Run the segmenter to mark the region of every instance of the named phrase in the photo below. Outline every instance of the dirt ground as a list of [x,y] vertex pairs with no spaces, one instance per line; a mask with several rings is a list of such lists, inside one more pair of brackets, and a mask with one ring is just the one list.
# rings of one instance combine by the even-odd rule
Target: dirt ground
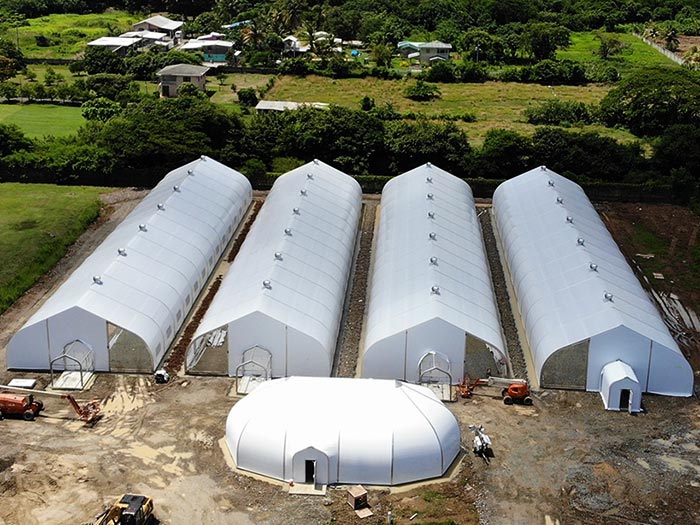
[[[329,489],[327,496],[289,496],[284,485],[263,482],[231,469],[222,450],[226,416],[237,398],[231,397],[232,380],[219,377],[178,377],[168,385],[156,385],[149,376],[100,374],[92,390],[82,398],[101,398],[105,415],[92,429],[75,420],[66,401],[45,397],[47,409],[34,423],[11,418],[0,422],[2,441],[0,453],[0,525],[67,524],[86,523],[123,492],[140,492],[153,496],[160,521],[169,524],[305,524],[383,524],[390,509],[397,524],[630,524],[700,524],[700,407],[697,400],[644,396],[645,414],[634,416],[604,411],[598,394],[550,391],[537,393],[533,407],[504,406],[493,389],[483,388],[471,399],[448,404],[460,423],[465,448],[469,453],[472,436],[468,424],[483,424],[493,441],[495,456],[488,464],[468,453],[452,479],[408,490],[370,489],[369,501],[376,516],[360,521],[345,502],[344,489]],[[37,377],[43,387],[48,381],[46,374],[19,374],[4,371],[5,347],[10,337],[44,299],[136,203],[143,193],[125,191],[109,196],[113,201],[98,222],[82,237],[64,260],[0,318],[0,382],[21,376]]]

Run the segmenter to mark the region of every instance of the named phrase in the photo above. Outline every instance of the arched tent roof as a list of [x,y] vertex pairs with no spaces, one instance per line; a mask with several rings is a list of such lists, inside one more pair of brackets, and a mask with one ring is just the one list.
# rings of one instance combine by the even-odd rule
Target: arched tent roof
[[493,204],[496,221],[538,375],[548,358],[560,349],[623,326],[651,341],[684,371],[681,383],[685,383],[689,373],[692,390],[692,371],[662,319],[591,203],[579,185],[541,166],[501,184],[494,193]]
[[392,179],[383,189],[369,296],[364,353],[368,352],[376,342],[436,318],[451,324],[489,344],[500,357],[505,357],[505,349],[480,227],[471,190],[465,182],[435,166],[427,164]]
[[236,404],[229,413],[226,425],[226,441],[237,467],[278,479],[301,481],[295,475],[295,458],[313,449],[325,457],[324,471],[315,473],[319,483],[361,483],[393,485],[442,476],[450,466],[460,451],[460,430],[456,419],[428,388],[390,380],[291,377],[266,382]]
[[316,340],[328,353],[329,372],[332,362],[352,259],[361,209],[361,188],[353,178],[320,161],[313,161],[283,175],[277,179],[220,288],[194,336],[193,342],[201,336],[252,314],[262,314]]
[[[243,175],[205,156],[169,173],[70,276],[27,322],[22,330],[73,308],[81,309],[137,335],[145,342],[153,357],[154,365],[159,362],[235,229],[245,213],[252,199],[252,187]],[[8,368],[21,353],[29,351],[20,331],[9,344],[7,359]],[[73,329],[78,339],[82,326],[76,325]],[[37,368],[48,367],[48,362],[37,364]]]

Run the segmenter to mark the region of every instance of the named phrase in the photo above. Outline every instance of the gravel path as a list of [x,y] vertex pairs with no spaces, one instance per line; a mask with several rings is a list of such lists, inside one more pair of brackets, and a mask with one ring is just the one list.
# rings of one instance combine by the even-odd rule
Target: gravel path
[[523,354],[512,310],[504,272],[502,267],[497,244],[493,229],[490,210],[486,209],[480,213],[480,220],[495,293],[513,374],[517,378],[528,378],[526,363]]
[[346,312],[344,317],[338,344],[339,351],[335,359],[332,376],[341,377],[355,377],[366,302],[366,294],[376,211],[378,202],[374,200],[364,202],[361,222],[360,243],[353,273],[354,277],[350,284],[350,289]]

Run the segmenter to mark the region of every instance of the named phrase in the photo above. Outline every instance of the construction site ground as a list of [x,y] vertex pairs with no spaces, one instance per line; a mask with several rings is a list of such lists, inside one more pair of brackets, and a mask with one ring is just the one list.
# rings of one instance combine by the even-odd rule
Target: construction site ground
[[[330,488],[325,496],[289,496],[283,484],[266,482],[232,470],[223,451],[226,417],[237,398],[231,396],[233,381],[225,377],[179,376],[166,385],[158,385],[147,375],[98,374],[94,387],[80,398],[100,398],[104,417],[91,428],[78,422],[66,401],[45,397],[46,410],[34,423],[12,418],[1,421],[0,472],[0,525],[85,524],[124,492],[149,494],[155,501],[157,517],[165,524],[385,524],[388,510],[397,524],[681,524],[700,523],[700,407],[696,398],[679,399],[645,395],[646,413],[635,416],[604,411],[598,393],[550,391],[536,393],[533,407],[502,405],[497,388],[480,388],[474,397],[447,404],[461,423],[466,456],[451,479],[395,489],[370,488],[369,501],[375,516],[360,520],[346,503],[343,488]],[[47,295],[78,265],[142,197],[144,192],[123,190],[110,195],[102,218],[82,236],[66,257],[0,318],[0,382],[5,383],[14,377],[37,377],[41,388],[48,383],[48,374],[5,372],[4,355],[7,342]],[[364,309],[348,304],[337,373],[351,376],[352,357],[346,356],[359,339]],[[495,456],[488,464],[471,454],[470,424],[482,424],[492,439]],[[370,240],[360,241],[356,271],[367,272]],[[353,303],[360,306],[368,276],[354,276],[361,285],[352,290]],[[364,213],[376,212],[376,200],[367,201]],[[372,232],[372,220],[363,221],[363,232]],[[616,204],[605,211],[614,216]]]

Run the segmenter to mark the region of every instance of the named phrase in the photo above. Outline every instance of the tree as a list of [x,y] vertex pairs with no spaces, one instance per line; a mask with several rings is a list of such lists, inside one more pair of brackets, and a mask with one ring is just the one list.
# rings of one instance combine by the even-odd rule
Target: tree
[[118,115],[122,112],[122,108],[120,104],[104,97],[100,97],[84,102],[81,106],[81,115],[87,120],[94,120],[102,122],[106,122],[113,117]]
[[620,54],[625,49],[630,46],[615,37],[604,33],[599,33],[595,36],[600,40],[600,45],[596,53],[602,60],[607,60],[616,55]]
[[526,53],[533,57],[538,61],[549,59],[553,59],[557,50],[563,48],[570,46],[570,31],[566,28],[558,24],[547,22],[535,22],[526,24],[522,37],[521,44]]
[[84,69],[90,75],[102,73],[119,74],[124,73],[125,69],[124,61],[122,57],[106,48],[95,46],[88,46],[83,59]]
[[534,150],[530,139],[512,130],[498,129],[492,129],[487,132],[483,145],[476,156],[476,174],[481,177],[490,178],[510,178],[526,171],[531,164],[531,157]]
[[72,62],[71,62],[68,67],[71,74],[75,76],[80,76],[85,70],[85,68],[83,60],[76,60]]
[[633,74],[625,78],[603,98],[600,105],[601,115],[605,123],[610,126],[619,125],[627,126],[636,135],[657,135],[673,124],[700,124],[700,80],[695,72],[680,68],[649,68]]
[[664,43],[664,47],[668,50],[672,52],[676,52],[679,48],[680,41],[678,37],[678,32],[676,28],[672,26],[669,26],[663,35]]
[[441,92],[437,85],[427,83],[419,79],[416,83],[407,87],[404,91],[404,96],[412,100],[419,101],[427,101],[441,97]]
[[44,78],[44,83],[48,86],[52,86],[64,82],[64,78],[62,74],[56,73],[54,69],[49,66],[46,71]]
[[384,44],[374,44],[371,49],[371,57],[376,63],[377,67],[390,67],[393,53],[393,49],[389,46]]
[[258,101],[256,90],[253,88],[245,88],[243,89],[239,89],[237,93],[239,102],[242,105],[248,107],[253,107],[257,105]]
[[8,40],[0,38],[0,81],[3,81],[13,77],[24,67],[24,59],[22,54],[15,44]]
[[2,157],[21,150],[27,150],[31,149],[32,143],[17,126],[9,124],[0,124],[0,157]]

